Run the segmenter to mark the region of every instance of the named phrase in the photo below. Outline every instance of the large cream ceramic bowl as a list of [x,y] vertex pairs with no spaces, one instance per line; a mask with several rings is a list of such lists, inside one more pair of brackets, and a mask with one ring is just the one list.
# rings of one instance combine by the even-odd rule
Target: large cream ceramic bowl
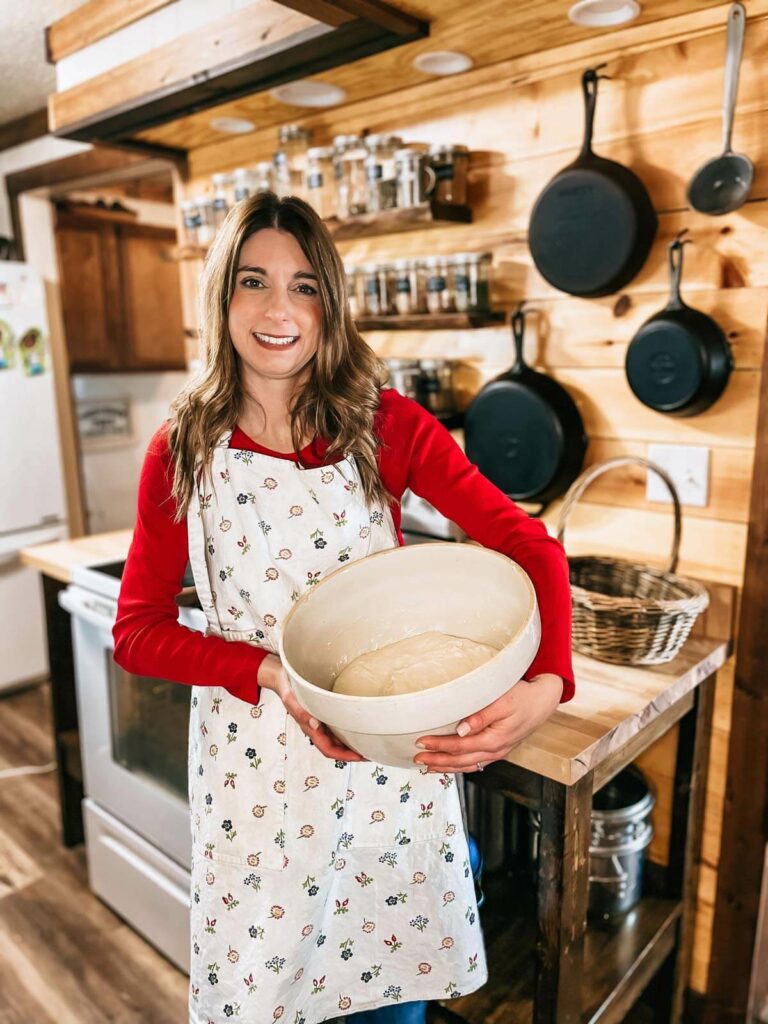
[[[422,735],[454,733],[459,720],[496,700],[520,679],[533,660],[540,642],[540,620],[534,589],[526,573],[509,558],[474,544],[430,543],[391,549],[354,562],[328,575],[293,606],[285,622],[279,652],[299,703],[351,747],[373,762],[415,769],[416,741]],[[352,660],[366,652],[431,629],[496,646],[500,652],[478,668],[444,684],[416,693],[379,697],[359,697],[333,693],[331,687],[339,672]]]

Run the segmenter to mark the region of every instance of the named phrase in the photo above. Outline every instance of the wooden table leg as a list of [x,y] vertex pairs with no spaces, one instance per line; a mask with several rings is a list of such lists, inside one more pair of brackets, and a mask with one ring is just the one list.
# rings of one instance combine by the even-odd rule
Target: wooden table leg
[[591,771],[571,787],[547,779],[543,780],[538,866],[538,929],[536,951],[536,976],[533,1024],[578,1024],[581,1019],[581,980],[588,897],[589,851],[591,829],[592,777]]

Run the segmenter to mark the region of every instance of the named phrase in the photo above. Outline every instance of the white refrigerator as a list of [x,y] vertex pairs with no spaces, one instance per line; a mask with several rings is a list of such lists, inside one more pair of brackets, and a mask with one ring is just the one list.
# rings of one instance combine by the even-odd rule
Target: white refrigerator
[[48,670],[42,590],[38,573],[20,563],[19,550],[28,546],[67,537],[66,513],[60,440],[55,399],[53,371],[48,346],[48,320],[43,282],[35,270],[22,262],[0,261],[0,692],[45,676]]

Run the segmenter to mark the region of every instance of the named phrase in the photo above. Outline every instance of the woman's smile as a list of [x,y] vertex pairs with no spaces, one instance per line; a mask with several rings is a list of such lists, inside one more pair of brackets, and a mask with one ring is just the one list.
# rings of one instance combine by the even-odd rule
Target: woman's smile
[[262,332],[253,331],[252,335],[260,346],[271,350],[280,349],[287,349],[294,345],[299,339],[300,335],[275,335]]

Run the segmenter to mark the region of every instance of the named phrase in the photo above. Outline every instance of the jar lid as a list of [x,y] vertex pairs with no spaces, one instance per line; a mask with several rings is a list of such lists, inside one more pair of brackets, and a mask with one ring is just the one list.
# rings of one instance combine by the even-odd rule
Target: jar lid
[[289,124],[280,127],[278,131],[278,139],[281,144],[290,141],[309,139],[312,133],[309,129],[300,126],[296,124]]
[[401,137],[393,134],[373,134],[365,137],[364,142],[367,148],[372,149],[378,147],[386,147],[393,148],[402,147],[403,141]]
[[420,360],[420,365],[422,370],[434,370],[446,368],[449,366],[449,360],[442,358],[426,358]]
[[233,176],[237,178],[247,177],[250,173],[250,169],[245,167],[238,167],[233,172]]
[[334,148],[346,148],[361,145],[362,141],[360,135],[350,134],[333,136],[333,144]]
[[416,359],[400,358],[396,358],[392,357],[385,360],[387,366],[391,369],[419,369],[421,365],[420,361]]
[[197,204],[196,200],[190,199],[186,199],[181,201],[180,206],[181,210],[189,210],[195,208]]
[[435,268],[447,264],[448,260],[446,256],[431,256],[426,258],[425,258],[423,262],[426,267],[431,268]]
[[218,172],[211,175],[211,180],[214,185],[222,185],[228,183],[229,177],[226,173],[222,172]]
[[344,264],[343,267],[344,271],[347,276],[352,276],[353,274],[357,273],[360,268],[356,265],[348,264]]
[[379,264],[375,263],[366,263],[359,266],[359,270],[364,273],[377,273],[379,269]]
[[416,155],[424,155],[424,150],[414,146],[408,146],[396,151],[394,155],[395,160],[404,160]]
[[267,172],[271,172],[273,168],[273,163],[270,161],[259,161],[255,166],[255,171],[260,174],[264,174]]
[[392,267],[397,271],[401,271],[411,269],[413,265],[413,261],[409,259],[403,258],[404,259],[399,259],[393,262]]
[[330,158],[333,154],[333,146],[318,146],[309,148],[307,152],[307,157],[310,159],[323,159]]
[[212,205],[213,201],[211,198],[203,195],[195,198],[194,202],[198,207],[203,206]]
[[440,144],[434,144],[429,149],[429,156],[450,155],[468,155],[469,151],[468,147],[464,145]]

